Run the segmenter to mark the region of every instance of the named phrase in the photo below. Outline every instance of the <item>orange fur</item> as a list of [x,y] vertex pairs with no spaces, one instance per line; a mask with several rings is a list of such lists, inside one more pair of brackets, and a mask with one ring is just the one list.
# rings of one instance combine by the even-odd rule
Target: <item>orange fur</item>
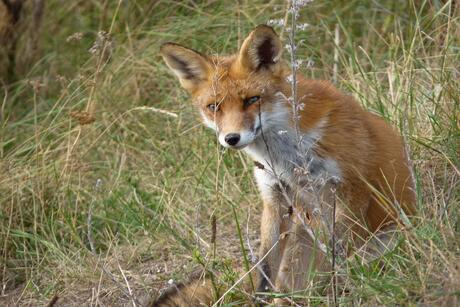
[[198,276],[194,276],[187,284],[182,284],[182,283],[171,286],[164,292],[153,302],[148,306],[153,307],[177,307],[200,306],[210,306],[213,301],[213,293],[210,278],[202,279]]
[[[291,102],[291,85],[287,78],[290,73],[289,67],[280,60],[281,43],[274,30],[266,26],[258,26],[248,37],[237,54],[223,57],[209,57],[187,48],[170,43],[163,45],[161,52],[166,62],[178,77],[185,89],[189,91],[206,124],[217,131],[220,143],[226,147],[245,150],[260,166],[254,170],[264,204],[261,227],[261,244],[260,257],[266,257],[261,267],[267,276],[261,276],[258,290],[263,291],[273,284],[277,290],[298,290],[306,286],[308,281],[306,274],[312,268],[323,271],[330,269],[323,250],[319,249],[307,230],[309,226],[317,233],[324,231],[321,221],[326,220],[326,228],[331,228],[332,202],[336,202],[336,239],[349,254],[360,247],[371,236],[390,224],[399,222],[399,205],[408,216],[416,214],[414,186],[401,137],[381,118],[362,109],[352,97],[341,92],[329,82],[305,79],[301,75],[297,76],[297,99],[300,106],[297,132]],[[314,208],[321,208],[320,216]]]

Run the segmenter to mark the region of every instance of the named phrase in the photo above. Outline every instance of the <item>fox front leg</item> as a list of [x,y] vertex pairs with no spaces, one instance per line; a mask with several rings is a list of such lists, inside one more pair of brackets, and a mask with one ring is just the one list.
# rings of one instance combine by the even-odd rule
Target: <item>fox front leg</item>
[[282,252],[279,240],[281,231],[282,218],[276,204],[273,202],[264,200],[261,224],[261,244],[259,252],[259,259],[264,259],[259,263],[258,274],[257,292],[266,292],[274,284],[281,260]]
[[263,209],[261,221],[261,243],[259,253],[259,259],[262,259],[259,265],[258,272],[258,281],[257,292],[265,292],[274,285],[283,253],[285,241],[280,235],[289,228],[289,219],[285,217],[288,214],[290,206],[287,204],[286,197],[287,192],[285,188],[281,187],[279,181],[262,169],[255,169],[255,175],[261,194],[263,201]]

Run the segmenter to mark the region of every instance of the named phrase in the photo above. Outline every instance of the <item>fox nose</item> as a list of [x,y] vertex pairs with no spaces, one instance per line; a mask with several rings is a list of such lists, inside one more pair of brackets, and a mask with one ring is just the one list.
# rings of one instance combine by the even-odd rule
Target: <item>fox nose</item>
[[232,146],[236,145],[239,141],[240,139],[240,135],[236,133],[230,133],[225,136],[225,142],[230,145]]

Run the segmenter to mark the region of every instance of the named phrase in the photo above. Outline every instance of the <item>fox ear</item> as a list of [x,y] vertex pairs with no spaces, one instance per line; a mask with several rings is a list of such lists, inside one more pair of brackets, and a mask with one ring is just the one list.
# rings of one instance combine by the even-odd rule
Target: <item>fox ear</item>
[[199,83],[203,82],[207,80],[211,70],[211,64],[205,56],[194,50],[172,43],[165,43],[160,47],[160,52],[167,65],[174,73],[178,78],[183,87],[190,92],[192,92],[198,87]]
[[262,68],[269,68],[279,62],[282,49],[282,45],[280,40],[273,28],[265,25],[259,25],[248,36],[243,43],[238,56],[238,63],[241,68],[246,68],[252,71],[256,71]]

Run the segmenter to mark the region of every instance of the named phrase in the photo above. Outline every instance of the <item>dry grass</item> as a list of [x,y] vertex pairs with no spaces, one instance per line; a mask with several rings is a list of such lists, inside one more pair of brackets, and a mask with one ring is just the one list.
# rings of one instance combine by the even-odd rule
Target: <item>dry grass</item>
[[[236,221],[240,224],[245,245],[247,233],[253,248],[257,247],[257,225],[260,203],[252,177],[252,163],[239,152],[222,152],[213,134],[201,126],[185,95],[158,56],[159,43],[166,41],[176,41],[206,52],[231,53],[254,25],[284,16],[285,5],[277,0],[267,4],[263,1],[234,3],[226,1],[134,1],[76,2],[63,7],[60,1],[48,1],[42,27],[41,60],[31,67],[18,67],[24,74],[21,80],[2,88],[0,124],[0,305],[45,305],[57,296],[60,305],[116,305],[143,304],[165,287],[169,279],[180,280],[211,255],[211,216],[217,217],[217,269],[228,283],[234,280],[243,262]],[[459,250],[460,216],[459,170],[460,46],[460,17],[450,1],[365,2],[317,1],[307,6],[301,18],[312,25],[301,33],[301,57],[315,61],[313,67],[301,69],[305,75],[331,79],[334,72],[334,49],[338,60],[336,66],[338,87],[354,95],[363,106],[382,115],[402,132],[410,147],[417,181],[420,212],[419,224],[407,233],[400,247],[386,257],[386,270],[349,263],[348,291],[338,298],[344,304],[453,305],[460,295]],[[313,305],[330,304],[330,300],[321,289],[313,287],[300,294]],[[334,30],[337,24],[340,30],[339,47],[334,45]],[[87,51],[99,41],[92,54]],[[100,34],[97,41],[99,29],[111,34]]]

